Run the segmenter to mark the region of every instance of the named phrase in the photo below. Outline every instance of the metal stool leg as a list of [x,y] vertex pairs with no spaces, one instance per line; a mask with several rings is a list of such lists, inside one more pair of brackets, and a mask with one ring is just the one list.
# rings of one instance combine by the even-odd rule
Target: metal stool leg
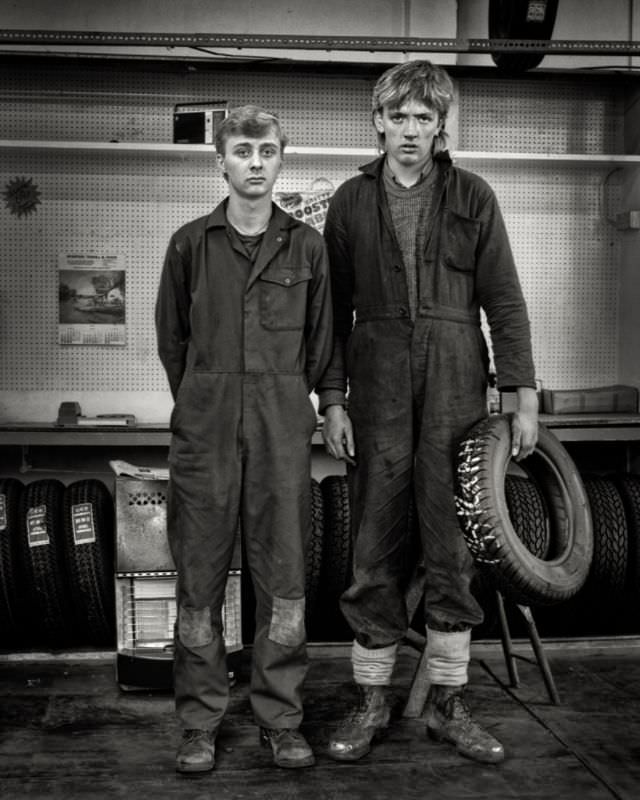
[[530,607],[517,604],[518,608],[522,614],[526,622],[528,628],[529,636],[547,691],[551,700],[555,705],[560,704],[560,700],[542,643],[539,637],[536,625]]
[[515,655],[513,649],[504,603],[504,599],[500,591],[496,591],[496,599],[500,625],[500,634],[504,656],[511,686],[517,688],[520,684]]

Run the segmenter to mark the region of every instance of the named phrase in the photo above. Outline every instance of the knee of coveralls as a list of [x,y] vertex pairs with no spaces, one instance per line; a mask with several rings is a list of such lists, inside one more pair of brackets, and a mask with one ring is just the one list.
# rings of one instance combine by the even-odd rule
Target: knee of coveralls
[[408,390],[404,399],[400,396],[387,413],[385,425],[358,418],[354,424],[357,464],[348,470],[353,541],[353,582],[341,597],[341,609],[359,644],[367,648],[381,648],[397,642],[405,635],[408,624],[405,596],[407,553],[411,543],[408,518],[412,489],[413,438],[411,414],[407,412],[406,403],[410,409],[411,397]]
[[237,528],[239,486],[235,494],[223,490],[220,494],[228,499],[228,504],[216,503],[216,479],[206,462],[199,465],[196,479],[190,470],[182,470],[179,463],[173,463],[167,501],[167,533],[178,576],[176,584],[177,615],[175,628],[174,683],[176,710],[184,728],[217,729],[228,705],[228,675],[222,624],[222,610]]
[[278,427],[272,423],[264,426],[260,435],[251,438],[245,463],[242,509],[242,526],[247,562],[246,567],[250,570],[256,595],[256,625],[253,647],[250,698],[257,725],[272,728],[298,728],[303,718],[302,686],[308,669],[305,624],[305,558],[311,535],[310,433],[306,430],[290,439],[278,437]]

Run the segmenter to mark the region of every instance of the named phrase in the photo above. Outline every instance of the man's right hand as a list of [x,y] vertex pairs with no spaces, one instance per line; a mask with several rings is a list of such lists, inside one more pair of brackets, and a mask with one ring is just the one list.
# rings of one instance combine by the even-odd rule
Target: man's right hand
[[349,464],[355,465],[355,450],[352,425],[351,421],[343,406],[339,405],[329,405],[324,412],[323,437],[327,452],[338,460],[343,460]]

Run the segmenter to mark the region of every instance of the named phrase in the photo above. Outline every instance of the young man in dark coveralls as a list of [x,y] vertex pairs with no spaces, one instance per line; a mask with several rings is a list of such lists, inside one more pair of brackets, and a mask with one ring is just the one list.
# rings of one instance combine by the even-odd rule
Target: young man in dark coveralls
[[490,764],[504,759],[503,746],[472,718],[463,693],[467,680],[471,629],[482,621],[482,611],[469,589],[474,567],[459,525],[454,502],[454,459],[456,446],[470,427],[486,415],[488,352],[480,324],[480,307],[487,313],[500,387],[517,388],[518,407],[512,424],[512,452],[519,459],[531,454],[537,440],[537,404],[528,317],[503,221],[493,192],[483,179],[454,166],[445,148],[445,122],[453,97],[453,84],[445,71],[423,60],[394,66],[379,78],[373,93],[373,121],[384,156],[361,168],[361,173],[340,186],[330,204],[325,230],[331,268],[336,343],[332,360],[319,389],[326,447],[334,457],[348,461],[354,532],[354,577],[340,604],[355,636],[352,651],[353,672],[360,696],[358,707],[346,717],[329,743],[329,754],[338,760],[356,760],[369,752],[372,739],[388,725],[390,708],[384,691],[391,679],[397,648],[409,624],[402,589],[402,547],[411,492],[415,495],[426,573],[425,609],[429,690],[425,713],[429,735],[453,744],[462,755]]
[[178,573],[174,677],[176,710],[185,732],[175,762],[179,772],[202,772],[214,768],[215,738],[227,706],[229,694],[221,612],[239,518],[256,595],[256,625],[250,693],[252,707],[264,744],[272,748],[275,764],[286,768],[313,765],[315,756],[299,730],[303,715],[301,690],[307,669],[305,619],[305,552],[311,532],[310,452],[317,417],[309,395],[328,363],[332,348],[332,319],[328,263],[323,239],[316,231],[280,210],[272,201],[273,186],[281,167],[285,140],[276,116],[250,105],[233,111],[220,127],[216,140],[217,160],[228,183],[228,196],[213,212],[180,228],[169,241],[157,299],[156,322],[159,354],[166,371],[175,403],[171,418],[170,475],[168,505],[168,537]]

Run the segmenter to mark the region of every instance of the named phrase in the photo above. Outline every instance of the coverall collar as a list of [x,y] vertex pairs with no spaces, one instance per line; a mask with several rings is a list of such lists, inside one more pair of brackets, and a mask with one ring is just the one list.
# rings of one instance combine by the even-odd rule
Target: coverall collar
[[[247,289],[249,289],[276,254],[289,241],[289,230],[299,224],[293,217],[272,202],[272,213],[268,227],[264,234],[264,238],[255,262],[252,267],[247,284]],[[226,210],[227,199],[225,198],[211,213],[206,222],[206,228],[227,228]]]

